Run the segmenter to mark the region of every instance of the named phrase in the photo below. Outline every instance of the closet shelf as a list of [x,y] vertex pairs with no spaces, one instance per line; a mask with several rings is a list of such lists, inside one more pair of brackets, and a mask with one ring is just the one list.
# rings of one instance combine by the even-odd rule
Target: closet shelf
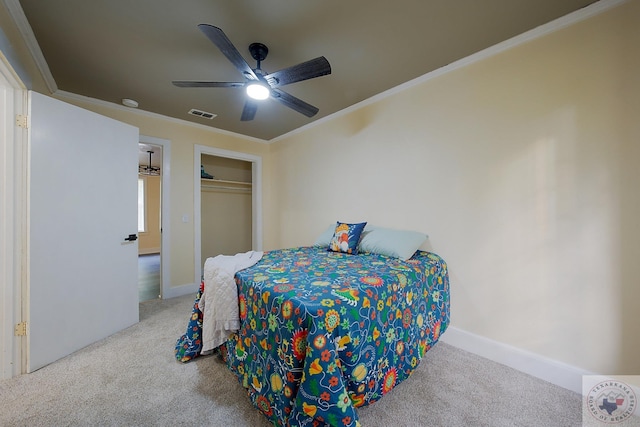
[[213,179],[201,178],[201,189],[207,191],[205,190],[209,190],[246,191],[251,191],[252,186],[252,182],[233,181],[229,180]]

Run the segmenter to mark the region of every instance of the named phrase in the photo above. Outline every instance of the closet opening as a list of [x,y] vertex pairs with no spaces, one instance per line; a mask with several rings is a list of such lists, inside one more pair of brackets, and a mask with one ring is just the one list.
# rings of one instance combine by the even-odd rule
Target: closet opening
[[206,154],[201,154],[201,180],[200,184],[201,202],[201,258],[203,265],[207,258],[219,255],[232,255],[238,253],[250,251],[252,247],[252,163],[244,160],[234,159]]
[[196,146],[194,151],[194,199],[195,283],[200,284],[204,264],[207,258],[219,255],[232,255],[253,250],[262,250],[262,207],[261,180],[262,160],[258,156],[201,146]]

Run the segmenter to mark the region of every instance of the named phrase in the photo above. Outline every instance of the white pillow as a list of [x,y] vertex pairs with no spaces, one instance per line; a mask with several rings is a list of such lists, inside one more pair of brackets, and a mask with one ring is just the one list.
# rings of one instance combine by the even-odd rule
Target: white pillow
[[396,230],[382,227],[372,226],[363,233],[358,250],[361,252],[369,252],[399,258],[403,260],[407,260],[411,258],[418,249],[426,240],[428,236],[423,233],[406,230]]
[[316,246],[324,246],[328,247],[333,236],[335,231],[336,226],[335,222],[327,228],[316,240],[313,245]]

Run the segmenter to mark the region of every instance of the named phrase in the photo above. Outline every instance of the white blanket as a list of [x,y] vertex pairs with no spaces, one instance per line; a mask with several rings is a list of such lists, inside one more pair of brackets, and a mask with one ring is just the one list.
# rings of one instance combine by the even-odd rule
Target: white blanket
[[234,277],[237,272],[255,264],[262,258],[263,252],[251,251],[244,253],[240,253],[232,256],[222,255],[206,259],[204,267],[204,291],[200,299],[199,308],[203,315],[202,337],[203,345],[202,352],[212,350],[225,342],[232,333],[238,331],[240,326],[237,288]]

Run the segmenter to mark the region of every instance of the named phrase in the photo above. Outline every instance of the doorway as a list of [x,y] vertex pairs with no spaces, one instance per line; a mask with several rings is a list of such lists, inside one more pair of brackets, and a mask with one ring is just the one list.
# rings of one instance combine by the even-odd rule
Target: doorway
[[170,141],[152,137],[140,135],[138,155],[138,262],[138,288],[139,302],[166,297],[166,287],[170,286],[169,237],[169,209],[170,155]]
[[138,164],[138,237],[138,285],[139,303],[153,299],[161,298],[161,254],[162,250],[161,233],[161,184],[162,162],[162,147],[145,143],[139,143]]

